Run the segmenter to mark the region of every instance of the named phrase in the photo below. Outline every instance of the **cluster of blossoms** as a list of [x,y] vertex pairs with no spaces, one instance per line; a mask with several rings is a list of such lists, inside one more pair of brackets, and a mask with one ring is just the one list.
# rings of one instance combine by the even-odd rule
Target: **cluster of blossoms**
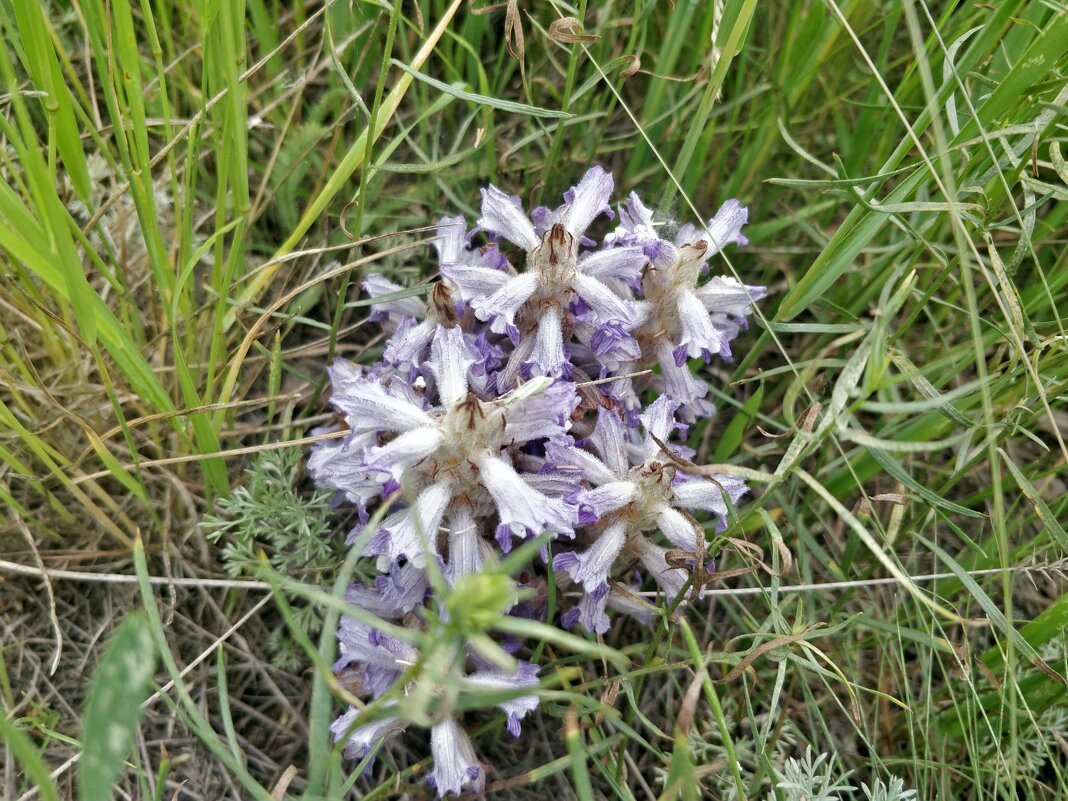
[[[546,535],[547,545],[517,580],[520,587],[542,587],[551,574],[565,609],[547,611],[543,592],[503,610],[512,616],[555,620],[600,634],[608,630],[610,609],[650,622],[656,608],[636,592],[648,576],[670,605],[694,575],[695,593],[702,591],[705,533],[693,513],[708,513],[720,528],[747,487],[733,476],[695,477],[678,468],[694,455],[684,446],[667,444],[673,433],[712,414],[707,385],[694,375],[687,359],[731,358],[730,344],[765,291],[727,277],[705,278],[710,257],[729,244],[745,245],[746,209],[731,199],[702,229],[686,224],[670,239],[660,237],[664,227],[633,192],[618,209],[617,225],[599,246],[586,232],[601,214],[611,218],[612,175],[594,166],[556,209],[540,207],[527,216],[519,199],[491,186],[483,190],[481,216],[472,230],[461,216],[440,219],[435,243],[441,279],[426,299],[410,296],[383,275],[369,275],[363,287],[374,298],[373,315],[388,335],[382,361],[368,368],[340,361],[330,368],[333,404],[344,420],[345,437],[321,442],[308,462],[316,481],[357,507],[364,522],[373,508],[391,504],[362,553],[378,560],[374,586],[353,586],[347,600],[383,620],[416,629],[442,611],[431,589],[438,575],[453,588],[495,564],[519,542]],[[341,657],[334,669],[346,675],[358,674],[363,692],[378,699],[420,658],[414,645],[352,618],[343,618],[338,635]],[[447,712],[431,725],[432,782],[440,794],[482,791],[485,773],[462,726]],[[518,736],[521,718],[536,706],[537,667],[519,659],[506,671],[468,647],[455,667],[472,686],[512,691],[500,705],[511,733]],[[361,759],[385,736],[403,726],[396,717],[363,724],[352,707],[332,727],[349,756]]]

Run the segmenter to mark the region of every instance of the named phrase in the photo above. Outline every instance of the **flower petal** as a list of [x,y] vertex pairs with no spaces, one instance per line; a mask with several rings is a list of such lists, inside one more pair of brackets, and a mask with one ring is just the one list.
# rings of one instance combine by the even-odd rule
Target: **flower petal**
[[421,566],[425,565],[425,552],[428,548],[432,554],[437,554],[437,534],[444,514],[452,496],[452,486],[446,482],[439,481],[421,492],[413,505],[391,515],[384,520],[380,529],[369,545],[367,555],[386,554],[392,562],[403,557]]
[[547,529],[569,537],[574,535],[572,524],[576,510],[562,500],[549,497],[531,487],[514,469],[499,458],[485,457],[479,463],[480,474],[499,511],[498,540],[505,551],[510,550],[512,536],[538,535]]
[[572,413],[578,405],[579,399],[573,384],[557,379],[550,384],[528,394],[523,391],[530,383],[524,385],[517,391],[503,400],[506,417],[505,440],[519,444],[559,436],[570,429]]
[[[426,309],[424,301],[419,296],[411,296],[400,299],[388,300],[374,303],[371,308],[377,312],[386,312],[405,317],[422,318],[426,316]],[[377,298],[403,292],[406,288],[377,273],[369,273],[363,282],[363,288],[371,298]]]
[[577,623],[588,631],[600,634],[607,632],[612,622],[604,611],[610,595],[607,584],[602,589],[594,593],[584,593],[578,603],[562,616],[561,621],[562,625],[568,628],[572,627]]
[[618,521],[604,530],[592,545],[583,552],[570,551],[559,553],[553,559],[553,570],[564,570],[589,593],[593,593],[602,588],[606,588],[610,574],[626,540],[626,522]]
[[662,590],[668,603],[672,602],[680,594],[689,577],[685,570],[668,565],[665,557],[667,550],[642,537],[631,540],[643,564]]
[[693,552],[698,547],[703,547],[704,543],[703,537],[694,524],[684,514],[664,503],[657,514],[657,522],[661,531],[670,542],[677,548]]
[[479,529],[470,510],[465,507],[460,507],[453,511],[449,520],[449,532],[448,536],[449,548],[448,563],[443,571],[450,584],[454,584],[462,575],[480,573],[483,568],[482,539],[479,535]]
[[385,361],[393,365],[418,365],[422,363],[427,349],[431,342],[437,325],[434,321],[428,319],[418,323],[412,318],[404,318],[386,343],[384,349],[383,357]]
[[467,372],[477,359],[468,345],[460,328],[446,328],[438,325],[432,344],[428,368],[434,376],[440,404],[447,409],[463,399],[468,395],[468,385]]
[[515,345],[519,332],[515,328],[515,315],[534,293],[538,286],[538,276],[533,273],[525,273],[511,278],[498,290],[491,295],[473,299],[470,304],[479,319],[490,321],[492,331],[496,333],[507,333]]
[[437,252],[440,265],[455,264],[466,260],[462,257],[467,253],[465,238],[467,224],[463,216],[444,216],[436,223],[435,237],[431,244]]
[[645,444],[645,457],[646,461],[658,458],[663,461],[663,457],[660,446],[654,441],[653,436],[667,445],[673,432],[680,428],[675,419],[675,413],[678,407],[678,402],[666,396],[662,395],[653,402],[639,418],[646,433]]
[[[494,670],[482,670],[470,674],[464,679],[467,684],[498,690],[520,690],[538,687],[538,667],[529,662],[520,661],[517,670],[513,672]],[[527,713],[535,710],[539,703],[538,695],[523,695],[496,704],[496,706],[506,713],[508,731],[517,738],[521,733],[520,721]]]
[[573,286],[576,294],[586,302],[596,315],[599,323],[619,322],[629,327],[635,317],[635,308],[630,302],[620,298],[598,279],[578,272],[573,279]]
[[627,450],[627,432],[623,421],[617,413],[603,407],[598,409],[596,425],[589,439],[590,443],[613,474],[618,477],[626,476],[630,466]]
[[481,796],[485,785],[485,773],[475,754],[470,738],[450,714],[431,728],[431,750],[435,765],[428,780],[442,798],[451,793],[458,795],[466,791]]
[[747,245],[749,241],[742,235],[741,230],[748,220],[748,210],[735,199],[729,199],[721,207],[713,218],[709,220],[707,229],[702,238],[710,245],[706,256],[710,257],[730,244]]
[[592,453],[572,445],[563,438],[559,438],[550,441],[546,447],[547,456],[556,466],[561,471],[576,471],[583,479],[596,486],[616,481],[618,477],[600,460]]
[[565,193],[566,207],[560,215],[559,220],[573,237],[580,238],[592,222],[599,214],[607,212],[611,217],[612,213],[609,202],[614,186],[613,175],[596,164],[588,170],[578,184]]
[[509,195],[491,185],[482,190],[482,215],[478,221],[478,226],[482,229],[498,235],[528,251],[537,246],[540,240],[535,233],[534,226],[523,211],[521,202],[518,197]]
[[579,508],[579,523],[589,525],[596,521],[606,514],[621,509],[633,500],[637,491],[637,486],[634,482],[626,480],[620,480],[604,484],[594,489],[580,492],[577,497]]
[[680,366],[676,364],[669,344],[663,343],[658,350],[658,356],[661,369],[661,374],[664,395],[680,404],[691,404],[704,397],[708,392],[708,387],[706,383],[696,378],[688,366]]
[[534,343],[529,359],[521,365],[521,375],[528,379],[535,375],[548,376],[560,376],[568,372],[569,364],[564,351],[561,313],[559,307],[554,305],[545,310],[538,322],[534,338]]
[[[388,736],[404,730],[405,726],[399,718],[394,717],[382,719],[371,723],[352,727],[362,711],[350,706],[347,711],[337,718],[330,727],[335,742],[345,741],[344,753],[347,758],[354,760],[362,760]],[[372,763],[369,762],[364,771],[370,769]]]
[[353,375],[351,370],[339,370],[337,363],[329,369],[333,387],[332,404],[346,414],[347,421],[355,434],[371,431],[392,431],[401,432],[434,425],[433,420],[423,409],[400,395],[400,391],[392,391],[382,384],[364,375]]
[[423,604],[429,590],[429,584],[425,570],[407,561],[403,566],[394,565],[388,575],[380,575],[375,578],[375,586],[385,601],[398,613],[409,612]]
[[466,264],[446,264],[441,266],[441,274],[456,286],[462,299],[469,303],[475,298],[492,294],[498,291],[514,275],[508,272],[478,265]]
[[639,288],[642,269],[648,261],[643,246],[630,246],[606,249],[590,253],[579,261],[579,270],[586,275],[602,281],[608,278],[618,279],[634,288]]
[[434,453],[440,448],[444,440],[444,435],[437,426],[414,429],[399,435],[385,445],[369,448],[365,453],[366,469],[382,473],[388,473],[391,479],[390,486],[403,483],[403,475],[406,470]]
[[682,478],[672,487],[678,505],[690,509],[699,509],[714,513],[723,521],[727,520],[728,512],[722,493],[726,492],[731,504],[737,504],[748,491],[748,487],[742,479],[733,476],[717,475],[714,482],[703,478]]
[[677,304],[681,332],[679,347],[674,353],[676,365],[681,367],[686,355],[692,358],[700,356],[709,361],[713,353],[723,355],[727,339],[714,327],[704,306],[692,291],[683,290],[678,293]]

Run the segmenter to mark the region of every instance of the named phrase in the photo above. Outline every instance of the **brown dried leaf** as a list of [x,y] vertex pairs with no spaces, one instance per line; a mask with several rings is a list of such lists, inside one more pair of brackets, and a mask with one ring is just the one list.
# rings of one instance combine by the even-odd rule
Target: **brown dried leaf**
[[553,21],[548,28],[549,37],[557,42],[567,44],[589,44],[597,41],[600,37],[596,35],[583,34],[580,21],[574,17],[564,17]]
[[517,0],[507,0],[504,30],[505,38],[510,54],[520,62],[524,61],[525,51],[525,43],[521,20],[518,9]]
[[807,627],[798,634],[784,636],[764,643],[751,651],[725,676],[720,679],[715,683],[727,683],[736,679],[761,655],[777,648],[803,640],[811,631],[823,625],[822,623],[817,623]]
[[630,59],[631,64],[620,71],[620,77],[625,80],[631,77],[641,71],[641,62],[639,57],[634,55],[624,57]]

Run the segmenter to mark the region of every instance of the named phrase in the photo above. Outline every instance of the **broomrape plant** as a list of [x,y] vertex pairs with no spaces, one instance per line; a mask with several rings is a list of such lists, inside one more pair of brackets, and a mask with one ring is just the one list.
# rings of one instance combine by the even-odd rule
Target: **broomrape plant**
[[[318,444],[308,462],[316,481],[368,520],[371,507],[387,503],[388,512],[363,549],[380,571],[373,584],[350,587],[347,601],[381,620],[410,629],[474,631],[502,614],[606,633],[612,610],[650,623],[657,608],[637,594],[644,576],[652,580],[670,606],[692,580],[699,598],[706,582],[705,531],[693,513],[710,513],[721,530],[730,510],[748,491],[743,481],[723,474],[709,479],[682,474],[675,462],[695,455],[683,445],[667,444],[673,433],[712,413],[707,384],[692,375],[688,358],[731,360],[730,344],[766,290],[720,276],[705,279],[711,257],[730,244],[745,245],[746,207],[728,200],[703,230],[687,224],[672,238],[634,192],[619,208],[618,223],[599,246],[588,231],[598,216],[612,217],[613,176],[595,165],[565,196],[562,206],[525,212],[520,200],[491,185],[482,191],[481,216],[472,230],[461,216],[440,219],[435,242],[441,278],[427,298],[405,297],[400,286],[380,275],[368,275],[363,288],[374,298],[373,317],[389,335],[381,362],[367,367],[339,361],[330,368],[333,404],[344,419],[345,436]],[[335,738],[353,759],[364,759],[383,738],[411,724],[388,691],[414,692],[411,686],[393,687],[413,665],[443,661],[465,686],[497,690],[511,735],[520,735],[522,718],[537,707],[538,667],[507,656],[522,644],[507,636],[494,648],[476,634],[457,648],[436,647],[433,657],[364,621],[345,616],[340,623],[338,672],[358,676],[363,693],[380,701],[369,718],[352,706],[332,725]],[[483,791],[486,772],[456,714],[446,704],[429,719],[434,767],[429,779],[440,794]],[[501,555],[536,537],[545,544],[497,605],[487,602]],[[564,609],[546,609],[546,594],[534,590],[554,580]],[[360,541],[358,526],[347,542]]]

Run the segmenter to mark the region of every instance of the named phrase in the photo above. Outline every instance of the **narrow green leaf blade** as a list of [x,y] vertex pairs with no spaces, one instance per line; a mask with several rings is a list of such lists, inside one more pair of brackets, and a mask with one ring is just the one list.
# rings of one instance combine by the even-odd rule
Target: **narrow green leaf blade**
[[121,774],[126,756],[132,746],[141,715],[141,704],[147,696],[155,669],[156,655],[147,619],[143,614],[136,613],[129,616],[119,628],[103,657],[94,677],[84,716],[83,752],[78,775],[80,801],[108,801]]

